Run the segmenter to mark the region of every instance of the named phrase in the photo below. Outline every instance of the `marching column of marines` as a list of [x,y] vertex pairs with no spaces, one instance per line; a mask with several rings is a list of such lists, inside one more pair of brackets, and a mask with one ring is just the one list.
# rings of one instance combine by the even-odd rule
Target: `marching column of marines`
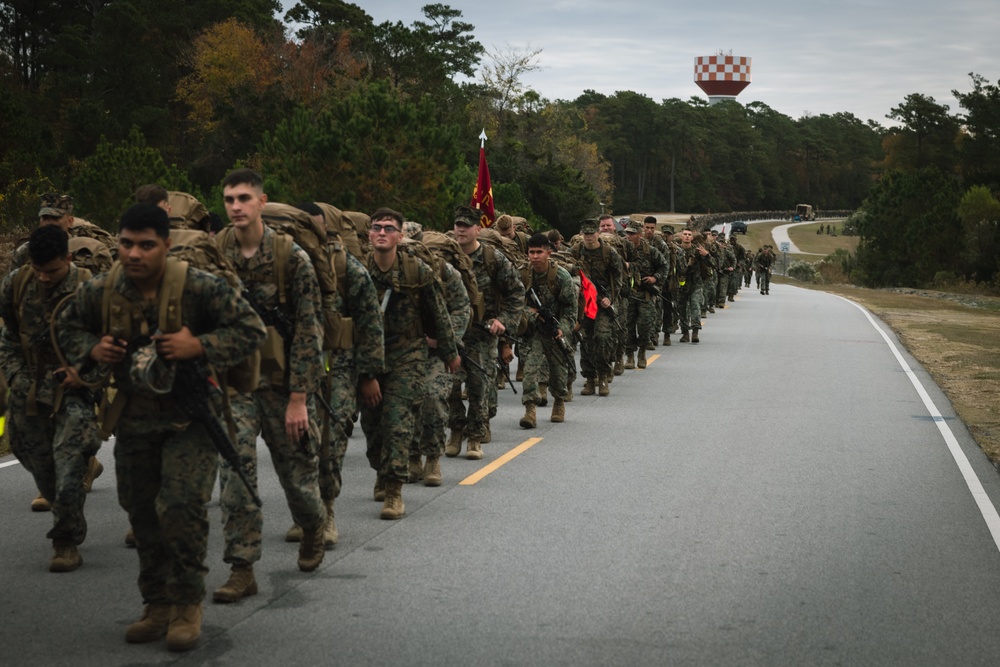
[[222,181],[227,227],[192,197],[147,184],[119,221],[117,238],[73,215],[70,196],[45,195],[36,228],[14,253],[11,271],[0,286],[0,366],[11,397],[6,407],[12,452],[33,476],[38,492],[31,509],[52,512],[50,572],[71,572],[83,565],[85,495],[103,468],[95,457],[103,440],[114,434],[115,479],[138,555],[142,614],[124,632],[129,643],[165,640],[170,651],[187,651],[199,642],[204,609],[209,500],[218,474],[228,580],[211,595],[215,603],[233,603],[259,592],[252,565],[260,559],[264,517],[256,489],[258,435],[268,448],[294,521],[284,538],[299,545],[297,567],[311,573],[340,538],[333,507],[344,483],[343,464],[350,436],[359,417],[382,520],[405,517],[404,483],[443,484],[441,456],[482,460],[510,363],[516,356],[524,414],[519,427],[537,428],[537,409],[552,398],[551,423],[565,422],[579,360],[583,396],[609,397],[615,375],[648,365],[646,354],[679,330],[681,343],[699,343],[703,318],[728,304],[756,272],[760,293],[766,296],[774,253],[768,246],[755,254],[709,230],[658,228],[655,217],[629,222],[621,235],[612,216],[580,222],[579,234],[567,241],[558,233],[536,233],[502,215],[495,230],[481,227],[479,210],[458,206],[446,232],[427,231],[388,207],[366,215],[319,202],[269,203],[260,173],[238,168]]

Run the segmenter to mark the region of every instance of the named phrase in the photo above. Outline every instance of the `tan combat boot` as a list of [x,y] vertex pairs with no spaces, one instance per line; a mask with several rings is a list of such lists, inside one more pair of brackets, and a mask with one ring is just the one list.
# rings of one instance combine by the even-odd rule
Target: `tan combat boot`
[[599,379],[599,386],[598,391],[600,396],[605,397],[609,396],[610,392],[610,388],[608,382],[608,378],[603,375]]
[[461,452],[461,448],[463,437],[462,431],[460,430],[452,429],[449,440],[445,448],[445,455],[449,457],[457,457]]
[[397,480],[388,480],[386,483],[386,496],[383,507],[380,513],[380,518],[386,520],[394,520],[401,519],[405,513],[405,506],[401,495],[402,487],[402,483]]
[[491,428],[488,420],[485,425],[485,434],[480,440],[481,443],[484,444],[491,442],[492,437],[491,434]]
[[103,473],[104,469],[103,465],[98,460],[95,456],[91,456],[88,461],[88,465],[84,475],[83,484],[85,492],[89,493],[92,489],[93,482]]
[[525,414],[521,419],[519,423],[522,428],[532,429],[536,427],[536,404],[528,402],[524,404],[525,410]]
[[554,401],[550,421],[556,423],[563,423],[565,419],[565,404],[563,398],[554,398]]
[[620,355],[616,360],[613,371],[613,375],[619,376],[623,374],[624,370],[624,366],[622,357]]
[[565,394],[563,398],[564,402],[569,403],[567,402],[572,402],[574,394],[573,389],[573,384],[572,380],[567,380],[567,389]]
[[681,339],[680,337],[679,342],[684,343],[690,342],[689,332],[686,329],[682,334]]
[[79,568],[83,561],[76,546],[66,542],[55,540],[53,542],[53,556],[50,562],[49,572],[70,572]]
[[651,343],[647,343],[643,349],[647,351],[651,351],[655,350],[656,346],[656,342],[649,342]]
[[595,383],[593,378],[587,378],[584,385],[580,395],[587,396],[595,394]]
[[637,368],[641,369],[645,369],[647,365],[646,354],[645,355],[646,349],[639,349],[637,357]]
[[665,333],[664,336],[663,342],[663,346],[670,346],[672,345],[670,335],[669,333]]
[[426,463],[423,473],[424,486],[435,487],[442,485],[442,476],[439,456],[427,456]]
[[374,500],[380,502],[385,500],[385,480],[379,473],[377,475],[373,491]]
[[480,460],[483,458],[483,454],[480,440],[476,438],[470,437],[467,445],[466,458],[469,460]]
[[285,541],[291,543],[297,543],[301,541],[303,534],[302,528],[297,523],[293,523],[292,527],[287,530],[285,537]]
[[202,616],[202,605],[200,604],[175,605],[172,612],[166,639],[167,648],[171,651],[184,651],[192,649],[196,644],[201,634]]
[[636,367],[633,353],[627,353],[626,362],[625,360],[624,369],[628,370],[635,369]]
[[334,499],[324,500],[324,503],[327,513],[323,533],[324,547],[328,550],[333,548],[339,540],[339,532],[335,523],[334,506]]
[[299,546],[299,551],[297,564],[301,572],[311,572],[318,568],[322,561],[325,555],[324,537],[325,519],[324,523],[314,530],[304,530],[302,540]]
[[231,573],[227,582],[213,592],[213,601],[217,603],[235,603],[243,598],[257,594],[258,590],[252,564],[234,564],[231,569]]
[[523,360],[518,359],[517,367],[515,375],[515,380],[519,382],[523,382],[524,373]]
[[548,384],[539,382],[538,387],[538,396],[536,399],[535,404],[540,407],[546,406],[548,402]]
[[699,329],[692,329],[691,336],[691,342],[692,344],[701,342],[699,340]]
[[35,512],[42,512],[51,511],[51,505],[49,501],[45,499],[41,492],[39,492],[36,498],[31,501],[31,510]]
[[168,604],[151,604],[145,606],[141,617],[126,628],[125,638],[128,643],[145,643],[157,640],[167,634],[172,614],[172,606]]
[[423,477],[423,467],[420,455],[414,457],[412,454],[409,458],[408,469],[408,483],[414,483],[420,481]]

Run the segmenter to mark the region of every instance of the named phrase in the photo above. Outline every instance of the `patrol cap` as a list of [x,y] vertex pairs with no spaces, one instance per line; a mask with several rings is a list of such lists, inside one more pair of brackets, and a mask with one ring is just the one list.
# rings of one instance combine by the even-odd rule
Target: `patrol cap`
[[587,219],[580,222],[580,234],[590,234],[597,233],[599,228],[598,221],[594,219]]
[[634,220],[630,220],[625,228],[625,233],[635,233],[637,234],[642,233],[643,230],[642,223]]
[[459,206],[455,209],[453,222],[455,225],[459,225],[471,227],[479,224],[481,217],[479,211],[469,206]]
[[675,233],[675,229],[673,225],[663,225],[662,230],[661,228],[662,233],[676,234]]
[[65,194],[47,193],[41,196],[41,206],[38,217],[46,216],[59,218],[73,211],[73,201],[71,196]]

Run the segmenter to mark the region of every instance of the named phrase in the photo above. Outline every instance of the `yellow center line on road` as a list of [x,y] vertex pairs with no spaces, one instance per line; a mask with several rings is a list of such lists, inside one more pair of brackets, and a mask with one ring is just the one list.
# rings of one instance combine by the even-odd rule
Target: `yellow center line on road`
[[473,485],[485,477],[501,467],[542,440],[543,438],[538,437],[527,440],[475,473],[462,480],[459,485]]
[[659,354],[655,354],[648,357],[647,362],[647,367],[650,365],[662,355]]

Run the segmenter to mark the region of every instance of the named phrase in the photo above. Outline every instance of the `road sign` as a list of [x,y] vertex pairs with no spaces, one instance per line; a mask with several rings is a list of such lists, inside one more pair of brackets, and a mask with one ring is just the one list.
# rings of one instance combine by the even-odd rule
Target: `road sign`
[[781,242],[780,245],[780,251],[784,253],[785,253],[789,252],[790,248],[790,242]]

